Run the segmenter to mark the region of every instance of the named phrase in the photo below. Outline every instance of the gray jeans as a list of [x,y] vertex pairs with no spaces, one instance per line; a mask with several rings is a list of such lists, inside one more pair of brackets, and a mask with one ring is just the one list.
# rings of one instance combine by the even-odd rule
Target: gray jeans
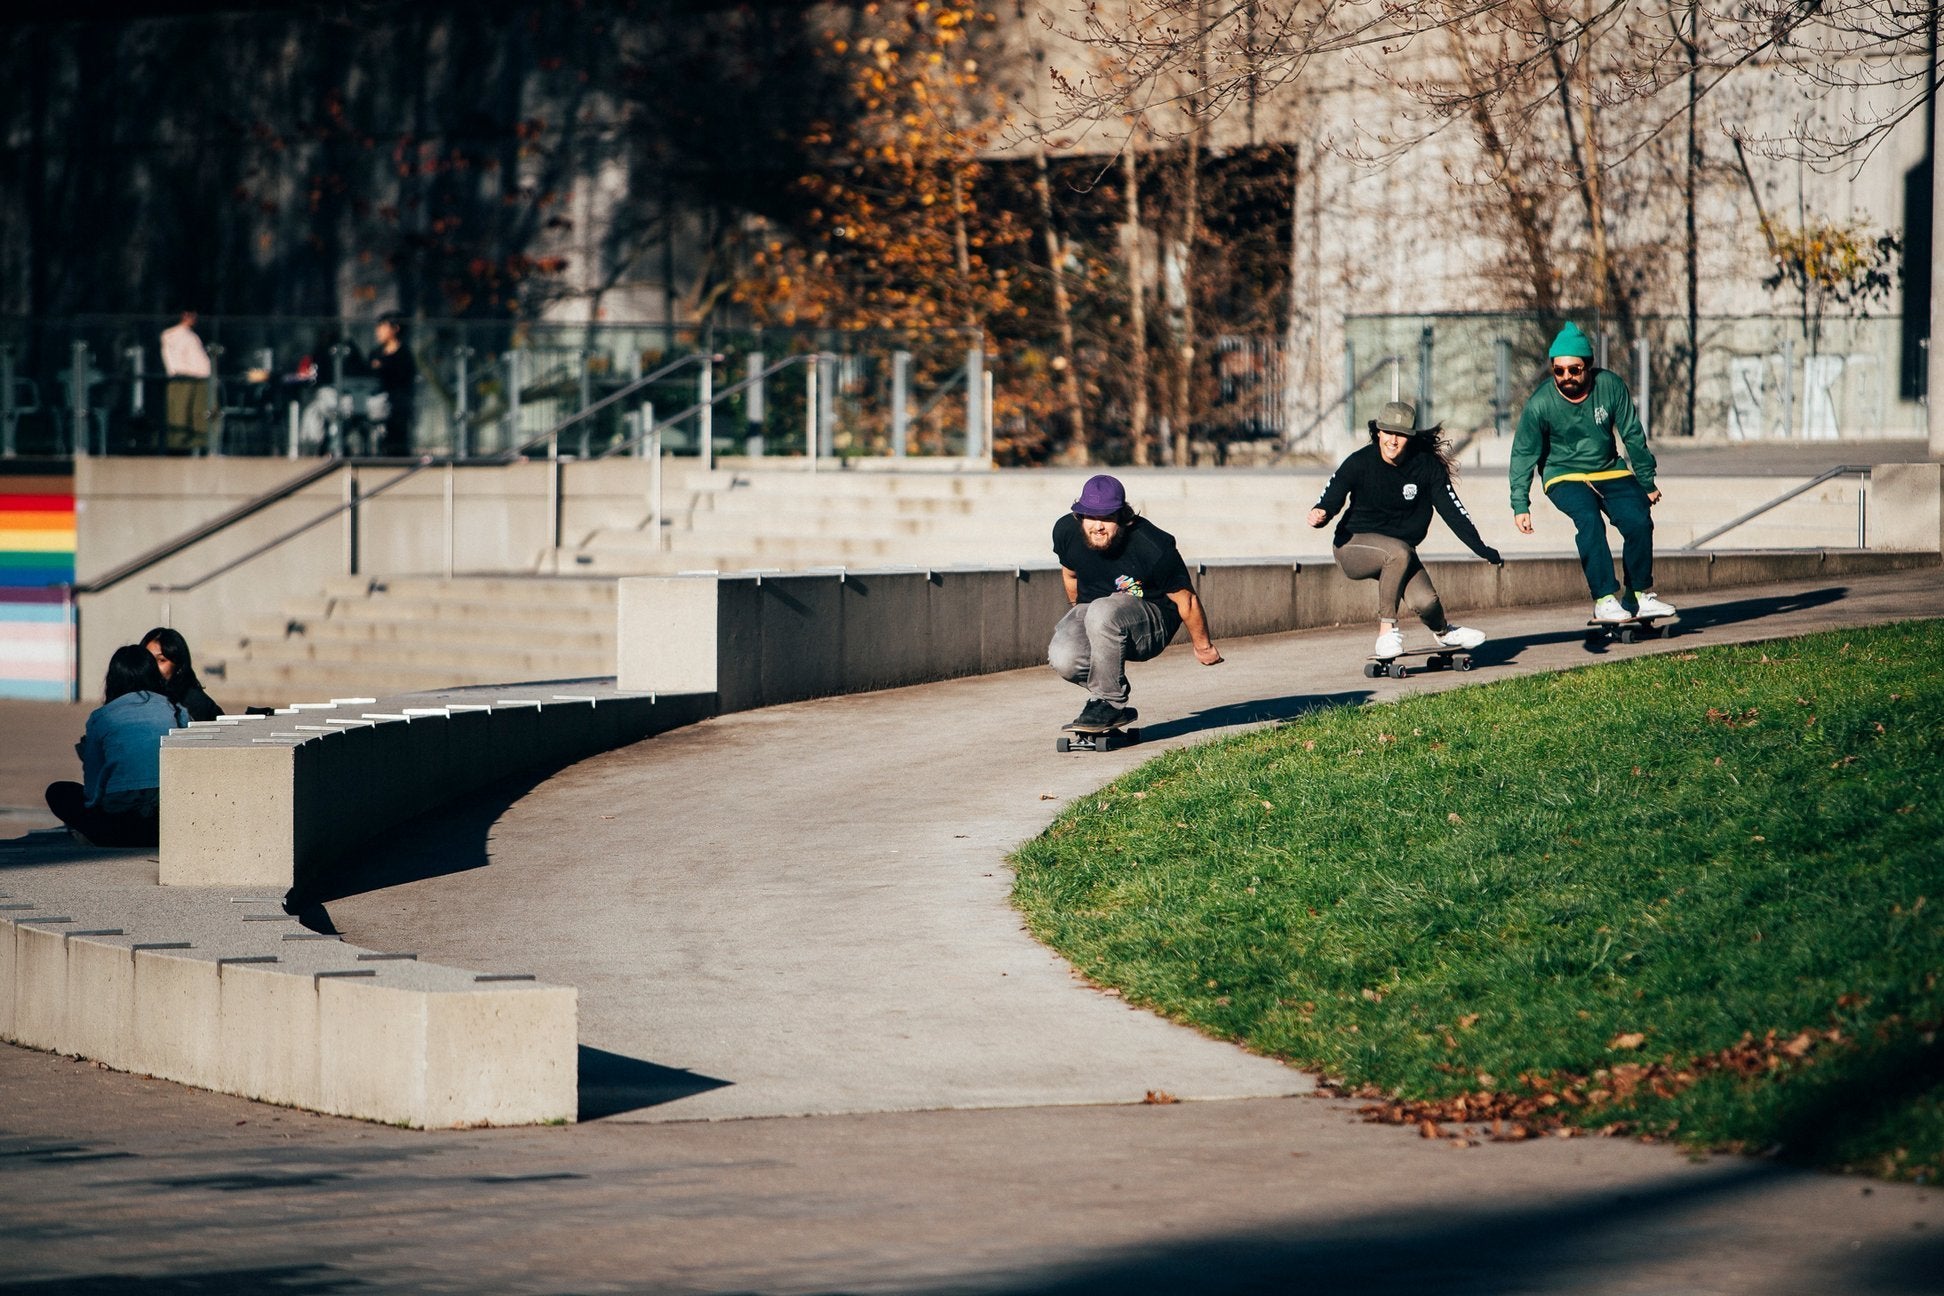
[[1074,606],[1057,624],[1048,649],[1049,664],[1067,681],[1087,687],[1090,695],[1120,706],[1126,703],[1130,692],[1123,665],[1129,661],[1144,661],[1159,655],[1172,636],[1169,619],[1153,601],[1120,592]]
[[1379,588],[1379,615],[1381,620],[1397,621],[1400,601],[1407,602],[1429,630],[1442,634],[1449,626],[1438,595],[1413,546],[1393,537],[1368,533],[1351,534],[1333,553],[1343,574],[1354,580],[1377,580]]

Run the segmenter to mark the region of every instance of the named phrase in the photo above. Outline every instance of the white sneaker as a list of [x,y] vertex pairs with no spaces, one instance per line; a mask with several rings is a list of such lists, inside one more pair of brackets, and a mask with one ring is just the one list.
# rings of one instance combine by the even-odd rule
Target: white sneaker
[[1383,660],[1394,659],[1403,653],[1404,647],[1400,632],[1394,629],[1382,633],[1377,637],[1373,650],[1373,656]]
[[1636,594],[1639,617],[1666,617],[1676,615],[1676,608],[1662,601],[1652,592]]
[[1634,619],[1634,615],[1628,611],[1615,595],[1607,595],[1598,600],[1594,606],[1593,613],[1594,619],[1605,622],[1618,623]]
[[1470,650],[1479,646],[1486,640],[1486,635],[1475,629],[1451,625],[1443,634],[1433,633],[1434,641],[1442,648]]

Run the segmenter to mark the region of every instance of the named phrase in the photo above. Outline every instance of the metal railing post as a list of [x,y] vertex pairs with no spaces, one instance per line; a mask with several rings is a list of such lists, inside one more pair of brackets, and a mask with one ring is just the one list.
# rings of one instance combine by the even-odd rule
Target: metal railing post
[[343,413],[346,398],[344,388],[344,364],[349,348],[341,341],[333,344],[330,350],[332,365],[332,387],[333,397],[328,414],[328,444],[330,456],[342,457],[344,452]]
[[1651,353],[1649,339],[1643,334],[1635,339],[1635,374],[1634,391],[1636,410],[1644,436],[1652,436]]
[[70,423],[73,453],[79,458],[88,455],[88,421],[87,398],[88,373],[91,368],[91,352],[86,342],[78,340],[70,345],[69,396]]
[[[576,352],[579,360],[578,391],[579,401],[576,412],[584,413],[592,402],[592,375],[591,362],[595,353],[585,348]],[[589,456],[592,425],[590,420],[582,419],[580,426],[580,441],[579,458],[584,459]]]
[[453,415],[454,423],[451,441],[451,455],[455,458],[467,457],[469,446],[470,391],[469,362],[474,353],[472,347],[461,345],[454,353],[456,370]]
[[123,354],[129,365],[130,379],[130,394],[129,413],[132,418],[141,418],[145,410],[145,350],[141,345],[127,347]]
[[345,558],[347,575],[354,576],[359,575],[360,557],[359,515],[360,487],[356,465],[350,467],[346,475],[345,490]]
[[763,429],[765,419],[765,395],[762,377],[765,366],[764,352],[754,351],[746,356],[745,435],[745,454],[752,458],[761,458],[766,450]]
[[663,516],[664,507],[663,490],[663,463],[661,430],[652,427],[652,410],[648,410],[645,416],[649,419],[651,429],[644,442],[644,448],[651,456],[650,481],[650,523],[657,553],[662,548]]
[[908,351],[898,349],[892,356],[892,370],[891,451],[893,458],[906,458],[909,424],[909,376],[912,357]]
[[522,394],[522,351],[517,348],[503,353],[502,362],[506,377],[507,407],[506,419],[507,433],[506,444],[510,447],[520,446],[519,423]]
[[713,468],[713,355],[705,353],[702,358],[698,380],[699,426],[699,444],[701,465],[705,472]]
[[10,345],[0,346],[0,457],[16,458],[16,429],[18,418],[16,398],[16,379],[14,363],[14,348]]
[[221,412],[219,402],[221,359],[226,350],[221,343],[212,343],[207,347],[211,368],[210,376],[204,381],[205,397],[205,421],[208,432],[208,443],[207,452],[210,457],[221,457]]
[[301,419],[299,402],[294,398],[289,401],[287,408],[287,457],[291,459],[300,457]]
[[1511,398],[1511,364],[1512,348],[1509,339],[1497,338],[1494,345],[1495,361],[1493,420],[1495,436],[1503,436],[1510,418]]
[[805,417],[805,450],[811,472],[816,472],[818,464],[820,436],[819,426],[819,372],[822,361],[813,358],[806,366]]
[[828,352],[819,355],[813,366],[820,370],[818,423],[819,429],[819,454],[824,457],[836,456],[835,435],[836,428],[835,403],[837,385],[836,357]]
[[1434,327],[1428,324],[1422,327],[1419,342],[1418,409],[1419,426],[1430,426],[1436,422],[1433,416],[1434,398],[1433,373],[1434,351]]
[[967,352],[967,413],[964,454],[967,459],[982,457],[983,451],[980,444],[983,440],[986,418],[984,406],[986,392],[983,344],[975,344]]
[[1857,549],[1862,550],[1867,549],[1867,493],[1870,477],[1859,477],[1857,523]]
[[449,580],[454,576],[455,545],[455,493],[456,463],[449,457],[445,467],[443,486],[444,523],[444,577]]

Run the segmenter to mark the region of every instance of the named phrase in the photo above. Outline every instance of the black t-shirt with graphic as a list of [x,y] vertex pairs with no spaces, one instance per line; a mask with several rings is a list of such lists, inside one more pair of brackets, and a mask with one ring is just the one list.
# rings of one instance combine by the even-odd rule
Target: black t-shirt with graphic
[[1088,547],[1080,520],[1070,513],[1058,518],[1052,532],[1053,550],[1064,568],[1077,574],[1080,604],[1116,593],[1125,593],[1152,601],[1166,621],[1170,635],[1179,627],[1180,613],[1167,594],[1193,588],[1174,537],[1138,516],[1126,524],[1113,550],[1102,552]]
[[1484,543],[1459,497],[1445,467],[1436,454],[1422,451],[1408,454],[1396,466],[1385,462],[1376,445],[1366,445],[1345,458],[1328,482],[1316,506],[1330,516],[1349,503],[1335,531],[1332,544],[1339,548],[1353,534],[1379,534],[1401,540],[1415,547],[1425,539],[1434,507],[1460,541],[1486,561],[1499,562],[1499,552]]

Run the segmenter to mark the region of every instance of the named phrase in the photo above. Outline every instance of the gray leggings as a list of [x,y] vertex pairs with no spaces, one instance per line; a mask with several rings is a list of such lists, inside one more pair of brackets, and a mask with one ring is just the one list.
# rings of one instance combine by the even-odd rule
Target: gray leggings
[[1067,681],[1088,687],[1090,695],[1123,706],[1131,691],[1124,672],[1124,662],[1149,660],[1163,652],[1173,632],[1157,601],[1116,593],[1072,607],[1057,624],[1048,649],[1049,664]]
[[1380,620],[1397,621],[1401,598],[1430,630],[1440,634],[1449,628],[1437,591],[1411,545],[1393,537],[1371,533],[1360,533],[1349,536],[1334,552],[1335,561],[1348,578],[1378,581]]

